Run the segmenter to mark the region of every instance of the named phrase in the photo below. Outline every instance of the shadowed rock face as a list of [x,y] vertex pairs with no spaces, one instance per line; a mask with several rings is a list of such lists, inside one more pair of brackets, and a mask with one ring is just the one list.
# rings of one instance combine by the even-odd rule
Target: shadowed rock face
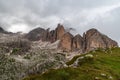
[[0,33],[7,34],[14,34],[11,32],[5,31],[1,26],[0,29]]
[[57,28],[55,30],[49,31],[49,29],[46,30],[42,28],[37,28],[29,32],[26,36],[29,40],[34,41],[43,40],[41,41],[46,41],[55,42],[57,40],[61,39],[65,32],[65,30],[63,26],[63,25],[58,24]]
[[44,41],[47,41],[54,42],[61,39],[64,34],[65,34],[65,30],[63,26],[63,25],[58,24],[57,28],[55,30],[49,31],[47,28],[46,33],[46,37]]
[[3,32],[4,32],[4,30],[1,26],[0,28],[0,33]]
[[88,51],[93,50],[99,48],[108,48],[117,47],[117,45],[118,47],[117,42],[114,41],[101,33],[97,30],[95,29],[91,29],[87,31],[86,34],[84,34],[85,43],[87,44],[85,44],[86,48],[85,50]]
[[105,35],[102,36],[104,37],[102,37],[105,42],[105,43],[107,47],[107,48],[118,47],[118,46],[117,42],[111,39]]
[[29,32],[26,36],[28,39],[32,41],[45,40],[46,34],[46,30],[42,28],[37,28]]
[[53,30],[51,31],[50,32],[50,40],[52,43],[56,41],[56,32],[57,31]]
[[48,27],[47,31],[46,29],[43,35],[43,39],[40,40],[44,41],[51,41],[51,35]]
[[83,51],[83,44],[84,42],[82,37],[80,36],[82,35],[77,34],[79,35],[76,35],[73,39],[73,43],[71,44],[73,44],[72,48],[74,49],[72,50],[79,50]]

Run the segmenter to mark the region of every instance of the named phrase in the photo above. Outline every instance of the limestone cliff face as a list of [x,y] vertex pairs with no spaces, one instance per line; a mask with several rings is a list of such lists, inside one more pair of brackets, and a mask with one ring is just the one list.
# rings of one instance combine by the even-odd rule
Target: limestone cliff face
[[44,40],[42,41],[50,41],[51,40],[51,36],[49,31],[49,27],[45,32],[46,33],[42,36],[44,36]]
[[65,29],[64,29],[63,25],[58,24],[57,28],[55,30],[49,31],[49,29],[46,30],[42,28],[37,28],[29,32],[26,36],[29,40],[34,41],[43,40],[41,41],[46,41],[55,42],[56,40],[60,40],[65,33]]
[[46,39],[43,41],[49,41],[53,43],[54,42],[61,39],[64,34],[65,34],[65,30],[63,26],[63,25],[58,24],[57,28],[55,30],[49,31],[49,29],[46,30]]
[[81,50],[79,51],[83,52],[83,45],[84,41],[81,35],[77,34],[79,35],[77,35],[73,38],[73,42],[72,45],[73,43],[72,49],[75,50]]
[[50,32],[50,40],[52,43],[56,41],[56,32],[57,31],[53,30],[51,31]]
[[55,31],[56,33],[56,40],[58,40],[62,38],[62,37],[65,33],[65,29],[64,29],[63,25],[59,24],[58,25]]
[[58,24],[57,28],[55,30],[49,31],[49,29],[46,30],[41,28],[38,28],[31,31],[27,34],[27,38],[30,40],[35,41],[40,40],[44,41],[48,41],[52,43],[58,40],[60,40],[60,42],[58,46],[59,49],[63,49],[65,51],[75,51],[79,50],[82,54],[82,52],[85,52],[97,49],[98,48],[107,48],[118,47],[118,46],[117,42],[111,39],[105,35],[101,33],[97,30],[96,29],[92,29],[88,30],[85,34],[84,32],[83,38],[82,36],[78,34],[79,35],[74,36],[70,33],[65,30],[63,25],[59,24]]
[[72,42],[73,38],[73,35],[68,32],[64,34],[61,39],[59,47],[62,49],[64,50],[62,51],[71,51],[72,49],[72,44],[73,40]]
[[107,48],[118,47],[118,43],[115,41],[111,39],[105,35],[102,36],[104,37],[102,37],[106,44]]
[[95,29],[92,29],[88,30],[84,36],[85,41],[86,45],[85,43],[86,49],[84,50],[88,51],[93,50],[99,48],[108,48],[117,47],[117,45],[118,47],[117,42],[114,41],[101,33],[97,30]]

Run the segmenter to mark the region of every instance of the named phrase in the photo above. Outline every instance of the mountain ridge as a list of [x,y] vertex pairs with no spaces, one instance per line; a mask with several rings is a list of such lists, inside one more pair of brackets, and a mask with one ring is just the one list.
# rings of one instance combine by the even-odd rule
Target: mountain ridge
[[[65,30],[64,26],[60,24],[58,24],[55,30],[48,31],[50,30],[48,29],[46,30],[42,28],[39,30],[39,34],[40,36],[41,34],[40,38],[39,36],[37,36],[38,34],[36,33],[37,34],[35,35],[30,32],[35,32],[33,31],[37,29],[35,29],[29,32],[26,36],[29,40],[34,41],[40,41],[38,40],[47,41],[53,43],[58,40],[60,40],[60,43],[58,44],[58,48],[62,49],[64,51],[76,51],[80,50],[81,53],[86,52],[97,49],[98,48],[107,48],[118,47],[118,43],[107,36],[103,34],[96,29],[94,28],[90,29],[84,33],[83,32],[83,36],[79,35],[81,34],[74,35],[76,36],[72,35],[69,31],[68,33],[67,30]],[[39,38],[37,39],[32,40],[32,37],[29,37],[32,36],[37,37]],[[67,45],[68,44],[70,45]]]
[[[75,36],[70,33],[70,32],[65,30],[63,25],[59,24],[57,28],[55,30],[51,30],[51,32],[49,29],[37,28],[33,30],[26,34],[16,33],[12,33],[5,31],[8,34],[4,33],[0,33],[0,69],[0,76],[1,80],[16,80],[16,79],[20,80],[26,76],[36,74],[41,74],[52,69],[58,69],[58,70],[62,68],[71,67],[71,69],[75,67],[77,67],[76,63],[79,58],[71,65],[69,65],[65,62],[69,62],[71,63],[74,58],[75,57],[80,55],[84,55],[84,54],[91,57],[91,55],[87,55],[88,52],[93,52],[93,53],[102,48],[102,53],[104,58],[104,55],[108,55],[108,53],[106,53],[106,48],[111,48],[118,47],[117,44],[117,42],[104,35],[97,30],[95,29],[91,29],[84,33],[82,37],[80,34],[75,35]],[[110,55],[112,53],[112,55],[115,55],[115,51],[114,54],[110,51]],[[119,60],[118,58],[116,61]],[[1,31],[3,31],[2,28]],[[118,56],[117,56],[115,57],[120,57]],[[95,62],[97,60],[96,58]],[[83,63],[88,63],[86,62],[85,62]],[[82,58],[81,56],[80,59]]]

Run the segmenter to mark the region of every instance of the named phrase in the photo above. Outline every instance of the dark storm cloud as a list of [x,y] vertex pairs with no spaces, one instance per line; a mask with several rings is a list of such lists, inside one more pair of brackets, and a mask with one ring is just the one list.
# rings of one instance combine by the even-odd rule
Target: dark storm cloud
[[119,34],[120,36],[119,30],[120,30],[119,26],[120,26],[119,20],[120,22],[120,15],[119,17],[120,11],[120,0],[0,0],[0,27],[1,25],[4,29],[15,32],[18,31],[22,31],[27,32],[33,28],[38,27],[38,26],[46,28],[51,27],[52,29],[56,27],[57,23],[61,23],[65,25],[66,27],[67,28],[72,27],[77,30],[75,31],[81,34],[85,31],[93,27],[96,28],[105,34],[118,41],[120,41]]

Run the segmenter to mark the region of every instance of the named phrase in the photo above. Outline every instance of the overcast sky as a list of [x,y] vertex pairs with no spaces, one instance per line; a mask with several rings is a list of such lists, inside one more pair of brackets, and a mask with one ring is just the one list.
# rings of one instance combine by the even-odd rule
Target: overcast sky
[[119,42],[120,44],[120,0],[0,0],[0,26],[9,31],[15,32],[20,31],[27,32],[32,29],[38,27],[42,27],[47,28],[51,27],[53,30],[59,22],[60,23],[67,27],[71,28],[69,27],[75,28],[76,31],[74,32],[80,33],[82,36],[82,33],[91,28],[95,28],[99,30],[101,32],[107,35],[111,38]]

